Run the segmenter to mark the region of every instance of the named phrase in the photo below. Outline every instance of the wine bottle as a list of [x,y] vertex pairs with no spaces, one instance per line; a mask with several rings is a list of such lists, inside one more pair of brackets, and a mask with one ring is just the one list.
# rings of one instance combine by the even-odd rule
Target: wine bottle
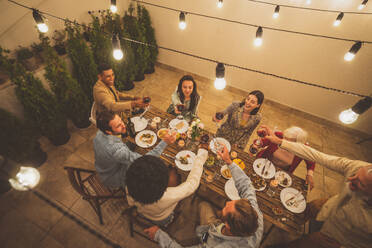
[[127,128],[128,135],[133,138],[135,137],[135,128],[133,123],[130,118],[131,117],[128,117]]

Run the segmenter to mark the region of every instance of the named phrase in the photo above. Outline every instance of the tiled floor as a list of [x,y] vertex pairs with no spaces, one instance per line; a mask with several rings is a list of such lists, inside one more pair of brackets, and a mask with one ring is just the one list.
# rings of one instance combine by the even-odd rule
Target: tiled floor
[[[71,186],[64,171],[63,166],[73,166],[85,168],[94,168],[94,158],[92,141],[96,131],[94,126],[84,129],[78,129],[70,125],[71,137],[67,145],[55,147],[44,138],[40,139],[44,150],[48,152],[48,161],[40,167],[41,181],[36,189],[51,199],[63,208],[97,231],[124,247],[157,247],[156,245],[139,237],[135,239],[129,238],[127,220],[119,215],[124,207],[124,200],[111,201],[104,205],[103,213],[105,225],[99,225],[97,216],[87,202],[81,199]],[[45,247],[75,247],[110,247],[93,235],[31,193],[12,190],[0,196],[0,245],[5,248]],[[264,104],[262,110],[263,118],[262,123],[282,130],[292,125],[297,125],[308,131],[310,145],[324,152],[372,162],[371,150],[372,142],[366,142],[361,145],[354,144],[364,137],[356,132],[349,132],[344,129],[295,110],[267,100]],[[155,106],[165,110],[170,103],[170,96],[184,72],[160,65],[154,74],[146,76],[145,81],[135,83],[135,87],[130,93],[138,95],[150,95]],[[196,76],[199,92],[203,97],[199,110],[199,115],[207,129],[214,132],[216,128],[211,119],[212,114],[226,107],[234,100],[241,100],[245,96],[240,90],[228,88],[222,91],[215,90],[212,81]],[[314,176],[316,186],[309,196],[309,200],[323,197],[327,197],[337,193],[338,186],[342,183],[343,177],[334,172],[317,165]],[[261,247],[279,241],[288,240],[295,237],[275,228]],[[301,164],[294,173],[304,179],[306,172],[305,165]],[[254,134],[251,139],[255,138]]]

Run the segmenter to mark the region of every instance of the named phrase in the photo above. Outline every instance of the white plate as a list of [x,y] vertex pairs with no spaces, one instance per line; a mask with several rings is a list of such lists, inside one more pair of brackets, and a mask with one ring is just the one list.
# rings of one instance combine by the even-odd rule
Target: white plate
[[[135,140],[136,144],[141,147],[144,148],[148,148],[152,146],[156,143],[157,139],[157,136],[153,131],[149,130],[143,130],[136,135]],[[144,134],[149,134],[153,135],[153,138],[151,143],[148,143],[141,140],[140,137]]]
[[[283,187],[290,187],[292,184],[292,180],[291,176],[287,173],[283,171],[277,171],[275,175],[275,179],[278,180],[278,184]],[[286,178],[287,178],[287,183],[288,181],[287,185],[283,184],[283,180]]]
[[306,208],[306,200],[303,200],[304,199],[304,195],[303,197],[302,193],[295,197],[294,199],[297,201],[298,201],[302,200],[301,202],[299,202],[297,206],[288,206],[286,203],[287,200],[296,195],[299,191],[296,189],[289,187],[290,188],[285,188],[281,191],[280,196],[281,201],[284,206],[290,211],[294,213],[302,213]]
[[[270,161],[266,159],[260,158],[261,159],[256,159],[253,164],[253,168],[256,174],[257,174],[265,179],[270,179],[274,177],[275,176],[275,172],[276,170],[274,165]],[[265,165],[266,164],[265,172],[267,171],[267,175],[266,172],[265,175],[262,175],[262,171]]]
[[[174,119],[170,121],[169,126],[171,129],[175,129],[180,133],[184,133],[188,130],[189,126],[188,122],[185,120]],[[181,121],[183,124],[181,128],[177,128],[177,126]]]
[[233,177],[226,177],[222,172],[225,170],[229,170],[228,166],[225,164],[225,165],[221,167],[220,172],[223,178],[224,177],[225,179],[229,179]]
[[237,200],[241,199],[241,198],[238,193],[238,191],[235,186],[234,180],[233,179],[229,179],[225,184],[225,192],[228,197],[232,200]]
[[[262,191],[266,188],[267,184],[267,183],[263,186],[262,187],[257,189],[256,187],[255,189],[253,182],[252,183],[253,188],[257,191]],[[251,180],[252,182],[252,179]]]
[[[196,157],[195,153],[192,152],[187,150],[182,150],[184,151],[180,151],[175,157],[177,158],[175,161],[176,166],[182,170],[186,171],[190,171],[192,169],[193,165],[193,163]],[[177,159],[180,159],[180,157],[183,157],[187,155],[191,155],[190,156],[188,159],[189,164],[183,164]]]
[[131,118],[131,120],[133,123],[134,124],[135,132],[139,132],[143,130],[147,127],[148,123],[148,120],[144,118],[141,118],[138,116]]
[[211,140],[210,145],[209,143],[210,148],[213,153],[217,154],[216,151],[215,144],[218,145],[216,144],[220,143],[224,144],[227,148],[230,153],[231,147],[231,146],[229,142],[226,139],[219,137],[216,138]]

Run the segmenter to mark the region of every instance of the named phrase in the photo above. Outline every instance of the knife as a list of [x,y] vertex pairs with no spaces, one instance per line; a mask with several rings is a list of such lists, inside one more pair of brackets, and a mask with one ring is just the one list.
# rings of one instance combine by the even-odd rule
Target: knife
[[261,176],[263,177],[264,176],[264,172],[267,164],[267,159],[265,159],[265,163],[263,169],[262,167]]

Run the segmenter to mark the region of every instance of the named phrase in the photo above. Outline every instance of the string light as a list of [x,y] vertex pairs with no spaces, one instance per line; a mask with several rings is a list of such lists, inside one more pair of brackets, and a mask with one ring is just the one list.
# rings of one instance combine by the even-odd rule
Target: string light
[[187,25],[185,19],[185,13],[183,12],[181,12],[179,16],[179,27],[182,31],[183,30],[185,29]]
[[112,41],[113,53],[113,57],[117,60],[121,60],[123,57],[123,53],[121,49],[120,42],[120,41],[117,34],[115,34],[114,36],[113,34]]
[[275,8],[273,16],[274,20],[275,19],[279,17],[280,6],[278,4]]
[[306,0],[306,4],[309,5],[311,4],[311,0]]
[[48,31],[48,26],[44,23],[43,19],[38,10],[34,9],[33,10],[33,17],[35,21],[40,32],[45,33]]
[[333,26],[334,25],[335,26],[339,26],[344,15],[344,13],[342,12],[340,13],[339,14],[334,22]]
[[256,32],[256,37],[254,41],[254,45],[257,46],[261,46],[263,41],[262,40],[263,31],[262,27],[258,27],[257,31]]
[[365,112],[371,107],[372,103],[372,98],[370,97],[365,97],[365,98],[358,101],[352,108],[342,111],[339,116],[339,120],[345,124],[351,124],[355,122],[359,116],[361,114]]
[[217,5],[218,8],[222,8],[223,6],[223,0],[218,0]]
[[116,0],[111,0],[111,4],[110,9],[112,13],[116,13],[117,11]]
[[354,43],[352,47],[350,49],[345,55],[344,58],[346,61],[350,61],[353,60],[354,57],[361,47],[362,43],[360,41],[355,43]]
[[360,10],[364,9],[368,1],[369,0],[363,0],[363,2],[358,6],[358,10]]
[[218,63],[216,67],[216,78],[214,82],[214,85],[216,89],[221,90],[225,88],[226,86],[226,82],[224,77],[225,75],[225,68],[223,63]]

